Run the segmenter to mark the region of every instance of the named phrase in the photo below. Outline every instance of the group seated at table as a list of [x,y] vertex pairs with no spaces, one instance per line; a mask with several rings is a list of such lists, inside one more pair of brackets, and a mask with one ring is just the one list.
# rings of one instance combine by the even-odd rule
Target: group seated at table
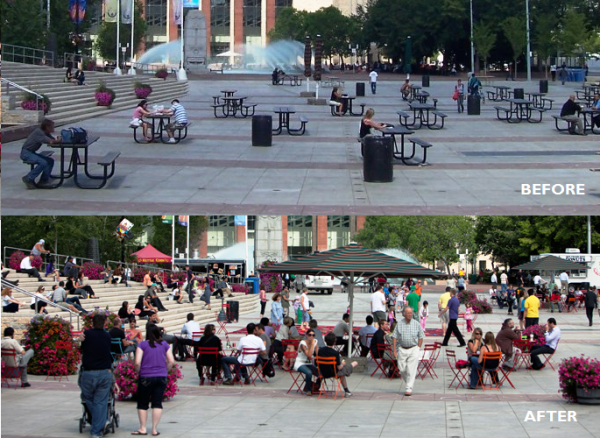
[[[132,118],[129,125],[134,131],[134,140],[138,143],[137,134],[137,128],[142,128],[144,140],[148,143],[158,140],[163,141],[163,131],[166,131],[168,138],[167,143],[177,143],[187,137],[189,122],[186,110],[178,99],[172,99],[170,109],[159,108],[153,111],[148,110],[148,101],[144,98],[138,104],[134,110]],[[155,127],[154,118],[162,116],[166,118],[174,117],[176,121],[163,124],[161,117],[158,127]],[[143,118],[152,118],[152,122],[149,122]],[[174,136],[177,130],[178,136]]]

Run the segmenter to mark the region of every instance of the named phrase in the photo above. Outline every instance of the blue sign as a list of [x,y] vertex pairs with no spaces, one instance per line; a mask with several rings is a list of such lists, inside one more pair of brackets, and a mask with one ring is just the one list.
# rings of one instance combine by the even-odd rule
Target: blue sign
[[186,8],[192,8],[199,9],[200,5],[200,0],[183,0],[183,7]]
[[241,226],[246,225],[246,216],[236,216],[238,215],[234,216],[234,222],[236,226]]

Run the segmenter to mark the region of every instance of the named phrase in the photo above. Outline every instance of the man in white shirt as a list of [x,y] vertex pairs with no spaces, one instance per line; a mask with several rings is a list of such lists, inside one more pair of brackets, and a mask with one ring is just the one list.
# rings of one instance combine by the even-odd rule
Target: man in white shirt
[[502,294],[505,294],[507,292],[508,282],[508,276],[506,272],[507,271],[503,271],[500,277],[501,283],[501,290]]
[[542,285],[547,283],[544,281],[539,273],[537,273],[534,278],[533,280],[536,290],[539,290]]
[[[237,379],[244,378],[246,384],[251,384],[247,371],[246,366],[251,366],[262,363],[260,356],[266,354],[266,349],[265,342],[259,337],[254,334],[256,327],[254,323],[247,324],[247,331],[248,335],[240,339],[238,346],[238,352],[240,355],[233,357],[226,356],[221,359],[223,371],[225,379],[223,385],[231,386],[234,385],[230,368],[230,365],[234,365]],[[241,354],[244,348],[255,349],[259,350],[259,354]]]
[[14,358],[10,356],[2,356],[2,360],[6,365],[8,367],[16,367],[21,369],[21,387],[28,387],[32,386],[28,382],[27,367],[29,360],[34,356],[34,350],[32,349],[25,351],[18,341],[14,340],[14,329],[11,327],[6,327],[4,331],[4,337],[1,342],[1,348],[4,350],[14,350],[16,357]]
[[545,345],[541,345],[531,346],[530,355],[532,366],[527,369],[539,370],[545,368],[539,356],[540,354],[553,354],[557,347],[558,343],[561,338],[561,331],[558,327],[555,318],[549,318],[546,325],[545,338],[546,342]]
[[[187,322],[183,326],[181,330],[181,337],[177,337],[177,342],[173,344],[175,360],[180,361],[186,361],[186,345],[196,346],[201,337],[201,328],[198,322],[194,321],[194,313],[187,313]],[[176,346],[179,352],[179,359],[177,356],[175,350]],[[194,356],[196,356],[196,352],[194,352]]]
[[373,318],[370,314],[366,318],[366,326],[362,327],[359,331],[360,342],[361,346],[361,357],[366,357],[370,351],[372,336],[377,330],[373,325]]
[[302,310],[302,320],[301,324],[300,329],[309,329],[310,314],[309,316],[310,305],[308,295],[308,289],[305,287],[300,298],[300,302]]
[[495,299],[497,299],[498,293],[497,289],[495,285],[492,285],[492,286],[489,291],[490,299],[490,300]]
[[372,313],[375,324],[375,328],[379,328],[379,322],[387,319],[386,316],[386,300],[385,295],[383,292],[383,287],[379,284],[376,289],[371,298],[370,308]]
[[567,271],[565,271],[560,274],[559,278],[561,285],[561,291],[565,294],[567,294],[569,290],[569,275]]
[[446,287],[452,289],[456,289],[456,279],[452,276],[453,277],[449,277],[446,282]]
[[20,267],[20,272],[25,273],[29,275],[29,277],[36,277],[40,281],[46,281],[42,279],[38,270],[32,266],[32,262],[35,256],[31,254],[29,256],[25,257],[21,260]]
[[370,83],[372,94],[376,94],[377,79],[378,75],[376,71],[374,70],[373,70],[369,73]]
[[496,289],[498,281],[495,269],[492,273],[490,282],[491,281],[493,289]]

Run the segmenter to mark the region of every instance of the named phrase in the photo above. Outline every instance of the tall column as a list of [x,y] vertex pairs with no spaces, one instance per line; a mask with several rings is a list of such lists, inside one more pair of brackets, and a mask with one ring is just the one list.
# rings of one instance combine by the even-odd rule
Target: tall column
[[167,0],[167,37],[168,41],[176,41],[178,38],[178,26],[174,18],[173,7],[172,0]]
[[208,230],[206,230],[200,235],[198,245],[199,253],[199,257],[202,258],[207,258],[208,256]]
[[356,216],[356,231],[357,233],[364,228],[364,227],[366,220],[366,216]]
[[[145,53],[146,49],[146,38],[145,36],[141,38],[140,39],[138,49],[135,55],[139,55]],[[144,20],[146,19],[146,3],[147,2],[143,1],[142,2],[138,2],[138,3],[141,7],[141,15]]]
[[232,15],[231,24],[231,38],[232,42],[230,45],[230,50],[235,50],[236,45],[241,45],[245,43],[244,30],[244,10],[243,6],[244,0],[231,0]]
[[211,0],[203,0],[200,4],[200,10],[204,13],[206,22],[206,51],[207,57],[211,57],[211,44],[212,40],[211,29]]
[[236,225],[235,227],[236,239],[236,243],[245,242],[246,240],[246,235],[245,226],[243,225]]
[[317,251],[326,251],[328,248],[327,235],[328,237],[327,220],[327,216],[317,216]]
[[288,259],[288,237],[287,216],[281,216],[282,234],[282,261],[287,261]]
[[262,45],[266,46],[268,42],[267,34],[274,28],[276,15],[275,14],[275,0],[263,0],[264,7],[265,11],[265,15],[262,17],[261,24],[262,29],[264,29],[264,35],[262,41]]

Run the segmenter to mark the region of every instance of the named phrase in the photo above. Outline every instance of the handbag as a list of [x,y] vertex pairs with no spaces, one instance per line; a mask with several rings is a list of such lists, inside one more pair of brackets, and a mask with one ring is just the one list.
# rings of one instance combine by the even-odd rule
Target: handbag
[[457,101],[459,97],[459,91],[457,90],[456,89],[452,97],[453,100]]

